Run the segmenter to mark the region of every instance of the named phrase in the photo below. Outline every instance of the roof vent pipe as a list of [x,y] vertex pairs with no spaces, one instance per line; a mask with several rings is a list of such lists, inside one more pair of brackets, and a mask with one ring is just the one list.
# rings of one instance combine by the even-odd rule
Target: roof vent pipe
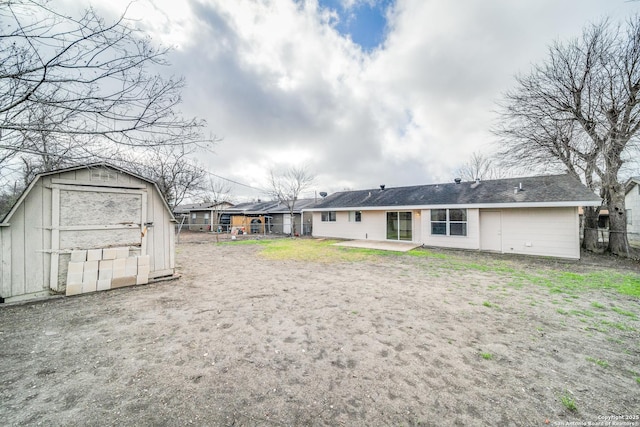
[[455,178],[454,180],[456,184],[460,184],[462,180],[460,179],[462,178]]
[[384,190],[385,188],[385,184],[381,184],[380,187],[381,190]]

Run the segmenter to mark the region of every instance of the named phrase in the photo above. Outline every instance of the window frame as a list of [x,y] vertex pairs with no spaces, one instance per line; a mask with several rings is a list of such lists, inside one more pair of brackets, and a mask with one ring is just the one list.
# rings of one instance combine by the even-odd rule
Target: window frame
[[[387,211],[385,215],[386,240],[395,241],[405,241],[412,242],[414,235],[413,225],[414,217],[414,211]],[[391,237],[391,231],[394,231],[395,236]],[[408,225],[408,228],[403,227],[403,225]],[[393,227],[390,229],[390,224]]]
[[362,222],[362,211],[349,211],[348,218],[349,222]]
[[336,222],[337,218],[336,211],[322,211],[321,214],[321,222]]
[[[464,208],[438,208],[436,209],[430,209],[430,232],[431,236],[460,237],[468,237],[468,209]],[[461,214],[461,220],[456,219],[452,220],[451,211],[459,211]],[[438,231],[445,231],[443,232],[434,232],[434,225],[438,227]],[[457,231],[452,234],[452,224]],[[442,220],[442,210],[445,213],[444,220]],[[441,215],[437,215],[434,221],[434,213],[438,213]],[[460,232],[457,232],[458,226],[460,227]]]

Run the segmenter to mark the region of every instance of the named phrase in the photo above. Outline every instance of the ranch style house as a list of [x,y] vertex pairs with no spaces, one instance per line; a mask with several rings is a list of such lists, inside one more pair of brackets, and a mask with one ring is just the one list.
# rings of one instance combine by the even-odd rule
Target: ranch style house
[[463,182],[458,179],[453,183],[387,188],[383,185],[376,189],[338,192],[331,195],[307,210],[313,213],[313,237],[384,241],[404,241],[434,247],[455,248],[576,259],[580,259],[579,206],[601,206],[602,200],[572,176],[564,174],[542,176]]

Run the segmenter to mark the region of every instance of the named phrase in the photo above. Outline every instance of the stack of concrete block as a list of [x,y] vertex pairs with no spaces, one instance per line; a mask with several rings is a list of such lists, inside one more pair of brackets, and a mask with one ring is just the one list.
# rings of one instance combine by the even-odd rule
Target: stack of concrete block
[[72,295],[116,288],[139,284],[145,284],[149,282],[150,260],[148,255],[143,256],[135,255],[131,257],[129,247],[120,248],[110,248],[72,251],[67,276],[66,295]]

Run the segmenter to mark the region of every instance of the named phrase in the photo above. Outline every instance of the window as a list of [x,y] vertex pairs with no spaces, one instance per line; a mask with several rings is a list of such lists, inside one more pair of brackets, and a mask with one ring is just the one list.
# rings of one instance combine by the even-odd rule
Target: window
[[191,218],[195,220],[197,217],[197,215],[194,211],[191,215]]
[[204,215],[204,219],[207,220],[210,218],[210,214],[207,212],[205,212]]
[[361,211],[350,211],[349,214],[349,221],[352,222],[361,222]]
[[335,222],[336,220],[336,212],[334,211],[329,211],[327,212],[322,212],[321,214],[321,218],[322,222]]
[[625,213],[626,215],[626,219],[627,225],[632,225],[632,209],[626,209]]
[[467,209],[431,209],[431,235],[467,236]]
[[412,212],[387,212],[387,239],[392,240],[397,240],[412,241]]
[[431,235],[447,235],[446,229],[447,209],[431,209]]

